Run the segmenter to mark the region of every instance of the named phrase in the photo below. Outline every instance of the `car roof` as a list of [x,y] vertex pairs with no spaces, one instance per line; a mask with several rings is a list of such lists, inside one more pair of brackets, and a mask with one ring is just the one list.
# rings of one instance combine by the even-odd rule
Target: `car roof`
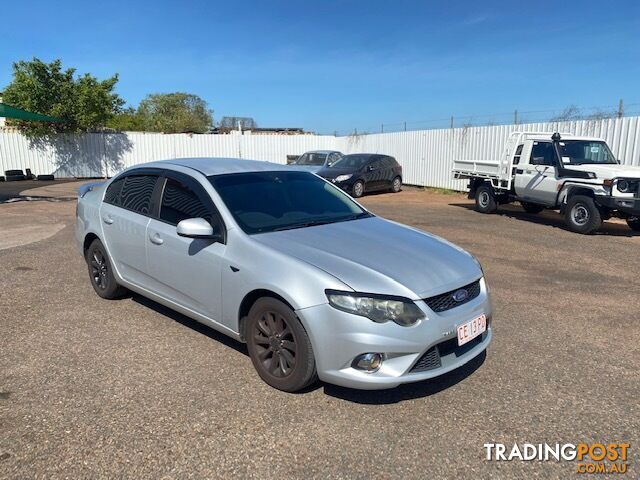
[[307,151],[304,153],[324,153],[328,154],[333,153],[341,153],[341,152],[334,150],[313,150],[311,151]]
[[198,171],[206,176],[219,175],[234,173],[242,173],[266,171],[278,171],[283,170],[290,171],[291,167],[284,165],[270,162],[253,160],[234,158],[204,157],[202,158],[182,158],[159,161],[141,164],[134,167],[145,168],[149,167],[162,168],[167,168],[173,165],[190,168]]

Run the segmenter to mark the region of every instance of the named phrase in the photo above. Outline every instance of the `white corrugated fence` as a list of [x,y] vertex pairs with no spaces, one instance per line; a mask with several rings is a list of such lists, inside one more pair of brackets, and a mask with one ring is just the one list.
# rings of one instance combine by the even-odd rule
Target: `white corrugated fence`
[[504,142],[512,131],[557,131],[604,138],[616,156],[626,165],[640,165],[640,116],[611,119],[574,121],[559,123],[543,123],[412,131],[339,137],[308,135],[208,135],[131,133],[121,134],[91,134],[58,136],[51,140],[32,140],[18,133],[0,132],[0,174],[9,169],[30,169],[35,174],[53,174],[59,177],[69,176],[90,177],[110,176],[129,166],[156,160],[186,157],[237,157],[285,163],[287,155],[298,155],[310,150],[324,149],[339,150],[345,153],[382,153],[394,156],[403,167],[404,180],[407,184],[464,190],[466,182],[453,179],[451,175],[452,161],[457,158],[476,159],[495,159],[502,154]]

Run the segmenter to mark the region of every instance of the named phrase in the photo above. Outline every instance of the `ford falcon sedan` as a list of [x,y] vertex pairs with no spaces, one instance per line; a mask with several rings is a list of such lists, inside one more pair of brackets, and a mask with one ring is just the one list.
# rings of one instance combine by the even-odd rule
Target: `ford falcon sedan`
[[91,285],[100,298],[115,299],[132,290],[245,343],[258,375],[272,387],[291,392],[300,390],[318,380],[361,389],[389,388],[441,375],[467,363],[486,349],[492,339],[491,306],[488,288],[478,261],[464,250],[436,236],[375,216],[336,186],[314,174],[271,163],[237,159],[201,158],[159,161],[129,168],[103,184],[83,186],[78,193],[76,240],[86,261]]

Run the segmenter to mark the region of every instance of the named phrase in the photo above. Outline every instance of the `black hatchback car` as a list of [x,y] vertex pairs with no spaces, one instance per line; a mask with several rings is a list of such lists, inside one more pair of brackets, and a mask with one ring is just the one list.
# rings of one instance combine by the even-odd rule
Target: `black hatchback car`
[[330,166],[323,168],[316,173],[348,192],[355,198],[362,196],[365,192],[384,190],[389,190],[393,192],[399,192],[402,185],[402,168],[394,157],[378,154],[352,154],[344,156]]

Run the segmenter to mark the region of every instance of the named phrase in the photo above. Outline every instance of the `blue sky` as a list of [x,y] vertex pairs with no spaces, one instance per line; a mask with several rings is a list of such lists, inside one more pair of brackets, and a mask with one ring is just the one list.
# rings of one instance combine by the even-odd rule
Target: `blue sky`
[[[323,133],[379,130],[382,123],[395,130],[406,120],[410,128],[444,126],[447,118],[471,115],[474,122],[506,120],[514,109],[524,112],[555,110],[572,103],[584,107],[614,105],[623,97],[629,111],[640,111],[640,2],[564,1],[509,2],[473,1],[420,2],[390,1],[209,1],[84,1],[12,1],[2,6],[3,32],[0,42],[0,89],[11,80],[11,62],[36,56],[48,61],[60,57],[65,65],[102,77],[120,73],[118,92],[134,106],[148,93],[182,91],[198,94],[208,102],[218,120],[223,115],[253,116],[260,126],[298,126]],[[525,119],[538,120],[551,113],[521,113]]]

